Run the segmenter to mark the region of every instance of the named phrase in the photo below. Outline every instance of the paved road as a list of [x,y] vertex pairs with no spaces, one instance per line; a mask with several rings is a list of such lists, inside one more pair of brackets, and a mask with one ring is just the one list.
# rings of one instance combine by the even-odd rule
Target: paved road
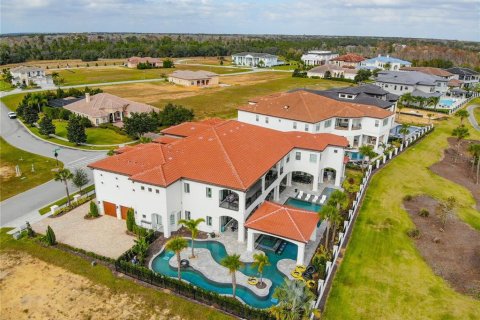
[[[102,151],[87,151],[65,148],[57,146],[41,140],[33,136],[16,120],[9,119],[7,115],[9,109],[1,102],[0,109],[0,134],[7,142],[16,147],[27,151],[33,153],[49,157],[53,157],[53,149],[60,148],[58,159],[64,163],[64,165],[72,170],[76,168],[86,168],[86,165],[94,161],[105,157],[106,153]],[[62,184],[54,181],[50,181],[6,200],[0,203],[0,227],[9,226],[16,227],[25,223],[26,219],[33,222],[40,217],[37,212],[38,209],[56,200],[65,196],[65,190]],[[93,181],[90,170],[86,169],[91,179]],[[75,190],[72,186],[71,190]]]
[[478,124],[476,119],[474,115],[474,109],[478,107],[479,109],[480,107],[479,105],[471,105],[467,107],[467,111],[469,112],[469,120],[472,125],[476,130],[480,131],[480,125]]

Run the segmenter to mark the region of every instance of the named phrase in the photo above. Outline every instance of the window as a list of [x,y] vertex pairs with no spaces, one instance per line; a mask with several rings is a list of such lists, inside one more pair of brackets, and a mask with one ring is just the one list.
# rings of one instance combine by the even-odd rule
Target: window
[[288,154],[286,160],[287,164],[290,160],[290,154]]
[[210,187],[206,187],[206,196],[207,198],[211,198],[212,196],[212,189]]
[[141,190],[145,190],[145,187],[143,186],[141,186]]
[[170,225],[175,225],[175,214],[171,214],[170,217]]
[[379,120],[375,120],[375,127],[379,127]]
[[267,117],[265,117],[265,123],[269,123],[269,118]]
[[307,124],[305,124],[305,131],[308,132],[309,130],[309,125]]
[[309,159],[311,163],[316,163],[317,161],[317,155],[315,154],[310,154],[310,159]]
[[318,124],[316,124],[316,132],[319,132],[320,130],[320,123]]
[[338,153],[338,150],[336,149],[334,149],[334,153]]
[[191,212],[189,211],[185,211],[185,218],[186,220],[190,220],[191,218]]
[[325,122],[324,127],[327,128],[331,126],[332,120],[330,119],[326,121]]
[[212,217],[210,216],[206,216],[206,223],[208,226],[212,226]]
[[190,193],[190,187],[188,183],[184,183],[184,192],[186,193]]
[[295,155],[295,159],[297,160],[301,160],[301,152],[296,152]]
[[258,123],[259,119],[259,115],[256,115],[256,119],[255,119]]
[[148,188],[148,191],[151,192],[152,192],[152,188]]
[[388,118],[385,118],[383,121],[383,126],[386,126],[388,123]]
[[295,122],[293,122],[293,129],[297,129],[297,123]]
[[156,193],[159,194],[159,189],[156,189]]
[[394,90],[397,90],[397,85],[395,85],[394,88]]

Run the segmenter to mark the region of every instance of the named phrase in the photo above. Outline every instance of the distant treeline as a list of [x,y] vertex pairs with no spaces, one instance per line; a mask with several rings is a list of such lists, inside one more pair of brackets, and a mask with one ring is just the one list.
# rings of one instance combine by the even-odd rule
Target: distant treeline
[[330,50],[341,53],[354,52],[369,57],[379,54],[390,54],[406,59],[414,59],[420,61],[428,61],[432,59],[447,60],[456,65],[480,66],[479,56],[474,51],[480,49],[478,43],[455,41],[408,39],[394,38],[306,36],[277,36],[267,35],[263,36],[243,35],[173,35],[151,34],[114,34],[55,34],[2,36],[0,48],[0,64],[19,63],[29,60],[81,59],[85,61],[93,61],[103,58],[127,58],[133,56],[173,57],[212,56],[228,56],[234,53],[245,51],[262,52],[279,55],[287,59],[298,60],[304,52],[313,49]]

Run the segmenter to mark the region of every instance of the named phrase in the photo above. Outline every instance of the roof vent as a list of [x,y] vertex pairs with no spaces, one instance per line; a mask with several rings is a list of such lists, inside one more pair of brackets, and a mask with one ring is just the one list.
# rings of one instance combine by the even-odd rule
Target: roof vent
[[283,108],[286,110],[288,110],[290,107],[291,106],[285,105]]

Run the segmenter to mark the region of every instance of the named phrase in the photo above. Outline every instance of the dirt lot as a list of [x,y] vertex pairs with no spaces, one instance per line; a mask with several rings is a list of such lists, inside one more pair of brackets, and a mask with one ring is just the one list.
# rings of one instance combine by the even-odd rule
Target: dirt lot
[[0,288],[2,292],[0,296],[0,313],[2,319],[150,319],[181,319],[170,314],[170,310],[146,307],[142,298],[123,294],[112,293],[107,287],[95,284],[86,278],[69,272],[61,268],[46,263],[23,253],[1,253],[0,258]]
[[[442,225],[439,218],[435,212],[438,205],[437,201],[427,196],[418,196],[411,200],[404,202],[404,206],[410,215],[417,228],[420,232],[420,236],[415,242],[417,247],[421,254],[436,274],[444,278],[457,291],[463,294],[472,295],[480,299],[480,233],[461,221],[455,216],[449,219],[443,232],[441,230]],[[417,213],[422,209],[427,209],[430,213],[429,217],[422,217]]]
[[[461,152],[461,156],[457,156],[456,143],[456,138],[449,138],[448,140],[450,147],[445,150],[442,160],[430,167],[433,172],[441,176],[465,187],[471,192],[477,202],[476,206],[477,210],[480,210],[480,184],[476,185],[476,176],[475,171],[472,171],[471,162],[471,155],[467,152],[468,146],[472,143],[479,143],[478,141],[470,140],[462,141]],[[456,156],[457,158],[458,158],[456,163],[455,161]]]

